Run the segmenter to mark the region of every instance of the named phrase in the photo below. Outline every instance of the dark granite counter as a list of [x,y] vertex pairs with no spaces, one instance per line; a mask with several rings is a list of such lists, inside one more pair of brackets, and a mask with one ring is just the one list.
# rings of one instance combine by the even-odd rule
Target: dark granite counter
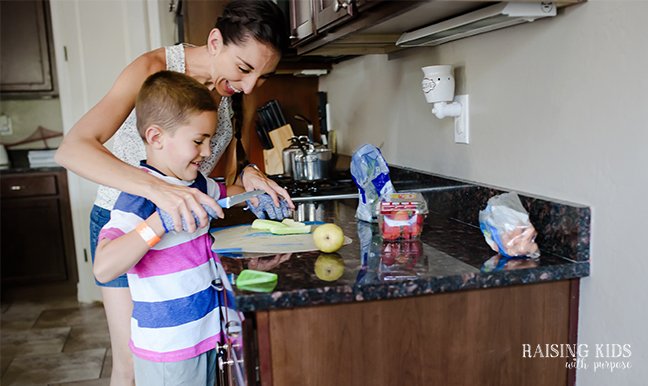
[[[391,177],[393,181],[419,181],[408,185],[410,189],[434,188],[424,193],[431,212],[426,218],[420,242],[392,243],[383,242],[376,225],[360,221],[355,218],[357,199],[309,203],[321,217],[317,220],[338,224],[354,242],[343,247],[332,257],[322,257],[319,251],[262,257],[221,257],[224,267],[233,280],[244,269],[264,270],[278,274],[278,282],[272,292],[263,293],[247,291],[235,287],[235,303],[239,311],[254,311],[393,298],[453,291],[496,287],[583,277],[589,276],[589,239],[590,209],[584,206],[535,197],[518,193],[538,233],[537,241],[542,255],[536,259],[513,259],[506,261],[488,247],[478,225],[478,212],[485,207],[488,198],[505,191],[407,169],[392,167]],[[328,259],[343,270],[340,277],[330,281],[315,269],[317,260]]]

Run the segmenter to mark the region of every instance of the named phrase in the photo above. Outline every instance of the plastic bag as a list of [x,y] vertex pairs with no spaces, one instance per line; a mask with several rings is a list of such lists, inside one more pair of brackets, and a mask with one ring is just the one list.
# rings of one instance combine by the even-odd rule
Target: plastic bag
[[375,215],[375,206],[381,195],[394,192],[394,188],[389,176],[389,168],[379,149],[369,143],[365,143],[355,150],[352,159],[350,166],[352,177],[359,189],[359,203],[356,213],[356,217],[361,220],[369,222],[377,222]]
[[488,200],[488,204],[485,210],[479,212],[479,218],[480,228],[489,246],[495,251],[506,257],[524,256],[537,257],[540,255],[538,247],[534,240],[537,233],[530,221],[528,214],[522,205],[519,198],[516,193],[512,192],[492,197]]

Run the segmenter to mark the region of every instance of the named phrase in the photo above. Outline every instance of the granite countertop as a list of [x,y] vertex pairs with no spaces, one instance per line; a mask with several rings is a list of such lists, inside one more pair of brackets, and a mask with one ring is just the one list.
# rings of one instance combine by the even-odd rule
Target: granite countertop
[[[322,253],[318,251],[272,256],[248,258],[220,256],[224,267],[233,282],[242,269],[264,270],[278,274],[277,286],[270,292],[251,292],[234,287],[236,309],[243,312],[394,298],[453,291],[486,288],[585,277],[589,275],[589,234],[590,210],[585,206],[519,194],[539,234],[536,239],[542,254],[538,259],[514,259],[505,264],[497,264],[501,256],[492,251],[485,241],[477,222],[478,211],[486,206],[487,198],[505,191],[400,168],[391,172],[392,180],[402,179],[421,181],[415,188],[438,187],[425,194],[431,211],[426,218],[420,242],[406,242],[395,245],[382,241],[377,226],[354,218],[358,200],[354,199],[308,203],[319,216],[318,220],[338,224],[353,242],[341,248],[334,259],[345,267],[342,275],[331,282],[319,277],[314,265]],[[401,253],[389,253],[399,246]],[[437,189],[446,185],[448,189]]]

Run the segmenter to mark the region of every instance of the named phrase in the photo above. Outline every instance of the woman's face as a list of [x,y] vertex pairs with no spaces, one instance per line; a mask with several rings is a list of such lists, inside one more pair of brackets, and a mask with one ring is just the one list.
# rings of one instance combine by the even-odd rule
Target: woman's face
[[251,93],[254,88],[259,86],[273,73],[280,59],[279,53],[269,45],[261,43],[252,38],[240,44],[222,45],[222,39],[211,40],[214,31],[218,32],[216,38],[220,37],[220,32],[215,29],[210,36],[209,47],[211,55],[211,62],[212,86],[222,96],[227,97],[240,92],[247,94]]

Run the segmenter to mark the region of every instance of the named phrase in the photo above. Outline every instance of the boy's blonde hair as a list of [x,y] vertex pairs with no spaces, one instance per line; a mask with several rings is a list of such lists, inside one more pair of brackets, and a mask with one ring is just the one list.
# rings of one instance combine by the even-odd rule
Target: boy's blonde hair
[[163,70],[149,76],[143,84],[138,94],[135,106],[136,110],[137,128],[141,137],[146,141],[146,129],[151,126],[157,126],[173,135],[174,131],[179,127],[188,123],[191,118],[197,114],[207,111],[217,111],[217,107],[207,88],[189,75],[172,71]]

